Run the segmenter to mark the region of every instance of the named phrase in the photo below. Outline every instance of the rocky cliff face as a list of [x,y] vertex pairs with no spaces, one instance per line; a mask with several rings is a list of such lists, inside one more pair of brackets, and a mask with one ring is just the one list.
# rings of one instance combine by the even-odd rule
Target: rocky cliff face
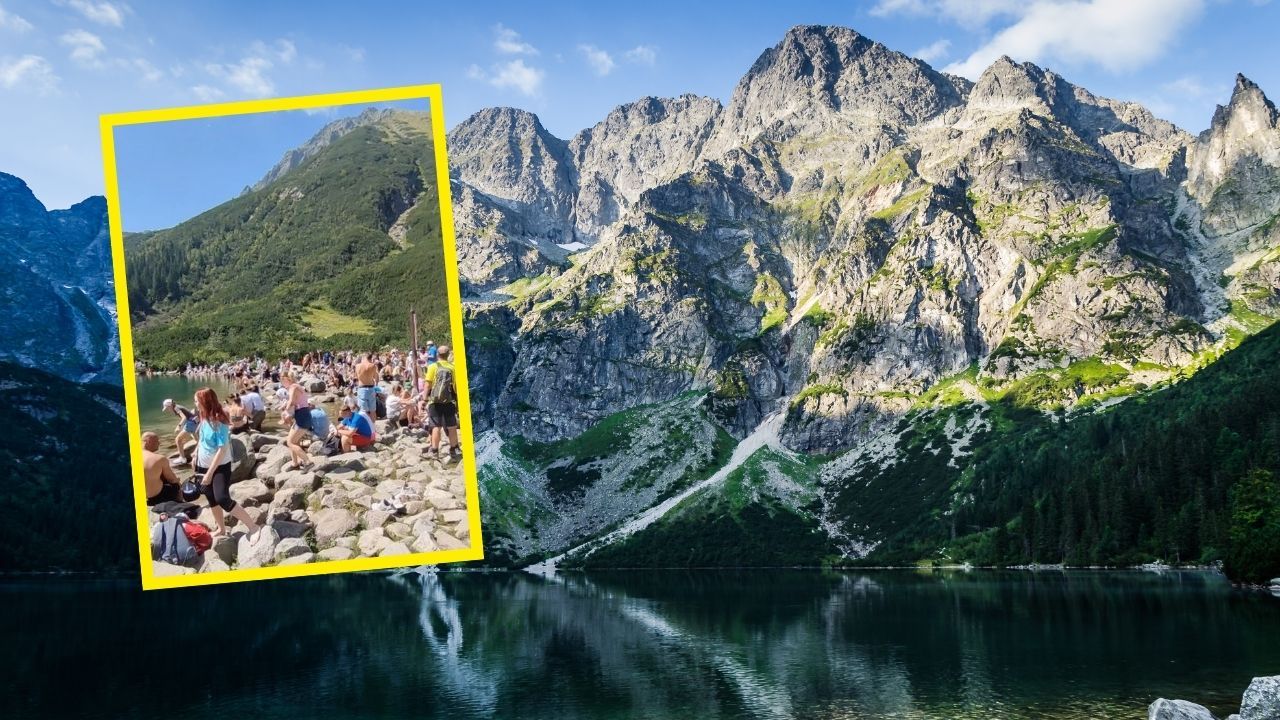
[[741,439],[773,411],[786,411],[780,438],[790,450],[830,453],[863,446],[923,403],[1009,399],[1029,408],[1072,410],[1114,401],[1202,364],[1278,315],[1276,110],[1257,87],[1243,78],[1209,130],[1196,139],[1133,103],[1097,97],[1048,70],[1001,57],[974,83],[945,75],[848,29],[804,26],[793,29],[750,68],[725,107],[707,98],[644,99],[617,109],[601,123],[561,145],[528,113],[491,109],[465,122],[450,136],[459,238],[474,327],[483,329],[487,352],[471,358],[486,387],[480,428],[544,443],[573,437],[624,410],[697,392],[711,416]]
[[8,268],[3,293],[8,310],[0,323],[0,359],[39,368],[76,381],[120,382],[119,351],[105,199],[95,196],[64,210],[47,211],[21,179],[0,172],[0,260]]

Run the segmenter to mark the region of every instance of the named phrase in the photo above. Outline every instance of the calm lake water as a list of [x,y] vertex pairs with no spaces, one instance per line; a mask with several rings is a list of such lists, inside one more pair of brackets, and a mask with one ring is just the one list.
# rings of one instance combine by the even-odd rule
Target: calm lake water
[[550,579],[520,573],[360,574],[142,593],[133,581],[30,579],[0,581],[0,640],[9,670],[0,675],[0,717],[491,718],[1139,718],[1158,695],[1195,700],[1224,715],[1233,710],[1252,676],[1280,673],[1280,599],[1233,590],[1217,576],[1194,573],[993,572],[700,572],[571,574]]
[[162,407],[164,399],[173,399],[176,403],[195,410],[193,397],[196,391],[204,387],[212,387],[225,403],[233,388],[232,384],[218,377],[195,378],[178,375],[159,375],[149,378],[138,376],[137,381],[139,415],[142,429],[158,432],[165,448],[173,449],[174,430],[179,419],[174,415],[163,411]]

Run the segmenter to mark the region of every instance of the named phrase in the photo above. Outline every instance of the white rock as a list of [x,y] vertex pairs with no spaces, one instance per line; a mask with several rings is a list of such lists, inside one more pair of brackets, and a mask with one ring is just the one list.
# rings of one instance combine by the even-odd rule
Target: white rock
[[241,535],[237,549],[237,567],[242,568],[256,568],[268,565],[274,558],[274,548],[280,539],[273,527],[268,526],[261,529],[254,542],[250,542],[248,534]]
[[377,555],[381,557],[386,556],[405,555],[410,554],[410,550],[403,542],[393,542],[385,544],[379,551]]
[[1280,720],[1280,675],[1254,678],[1245,692],[1239,713],[1241,720]]
[[156,577],[167,577],[194,574],[197,572],[194,568],[176,565],[160,561],[153,561],[153,575]]
[[203,562],[199,569],[199,573],[221,572],[230,570],[232,568],[216,554],[211,552],[206,552]]
[[1200,705],[1182,700],[1170,700],[1161,698],[1152,703],[1148,709],[1148,720],[1217,720],[1208,709]]
[[286,538],[281,540],[276,546],[274,550],[275,558],[281,560],[304,554],[308,554],[311,552],[308,544],[303,538]]
[[229,491],[231,498],[238,503],[248,507],[254,507],[271,502],[274,492],[259,480],[246,480],[231,485]]
[[316,555],[308,551],[299,555],[295,555],[280,561],[277,566],[288,566],[308,564],[314,561]]
[[312,516],[316,541],[319,546],[329,546],[338,538],[354,531],[358,525],[357,519],[353,513],[345,509],[337,508],[327,508],[319,511]]
[[322,561],[333,561],[350,559],[355,556],[355,552],[348,548],[336,546],[321,551],[317,554],[317,558]]

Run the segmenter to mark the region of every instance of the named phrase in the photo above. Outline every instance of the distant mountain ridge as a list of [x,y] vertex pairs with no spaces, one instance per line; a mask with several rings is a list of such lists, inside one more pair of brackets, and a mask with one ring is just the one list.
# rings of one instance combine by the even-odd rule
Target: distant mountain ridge
[[98,381],[120,384],[119,349],[105,198],[95,196],[64,210],[46,210],[23,181],[12,175],[0,173],[0,261],[8,268],[3,293],[8,309],[0,321],[0,359],[40,368],[77,382]]
[[[469,301],[468,339],[482,350],[470,365],[478,428],[487,429],[484,494],[513,555],[536,558],[574,547],[712,475],[704,441],[720,426],[739,442],[771,429],[756,475],[733,473],[678,507],[696,506],[753,477],[746,503],[728,502],[732,512],[794,512],[853,557],[883,546],[889,530],[839,504],[858,456],[891,466],[896,454],[865,455],[927,421],[922,408],[1010,406],[1068,417],[1138,396],[1195,372],[1280,317],[1280,138],[1273,104],[1243,76],[1204,134],[1192,136],[1134,103],[1099,97],[1046,69],[1000,57],[974,82],[946,75],[847,28],[799,25],[759,56],[726,103],[692,96],[631,102],[567,141],[550,135],[531,112],[489,108],[460,123],[449,136],[459,260]],[[688,432],[658,442],[649,415],[679,413]],[[959,450],[942,476],[957,486],[969,462]],[[583,453],[574,443],[597,447],[600,432],[629,451]],[[699,473],[652,474],[652,467],[696,467]],[[816,457],[847,459],[798,472]]]

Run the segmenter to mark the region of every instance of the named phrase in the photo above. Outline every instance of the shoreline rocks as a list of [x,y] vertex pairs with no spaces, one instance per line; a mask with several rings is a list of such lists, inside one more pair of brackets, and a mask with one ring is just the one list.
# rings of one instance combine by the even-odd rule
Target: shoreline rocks
[[[189,569],[155,561],[156,575],[216,572],[241,568],[282,566],[366,557],[382,557],[469,547],[471,535],[461,463],[424,458],[430,436],[424,431],[388,427],[386,421],[378,421],[379,437],[371,449],[326,457],[320,454],[321,442],[313,441],[308,447],[313,465],[303,470],[285,470],[291,459],[282,433],[252,433],[233,437],[233,482],[229,493],[264,529],[257,541],[249,544],[245,530],[229,514],[226,519],[229,537],[217,538],[212,549],[206,552],[199,567]],[[212,511],[204,507],[199,519],[213,528]]]
[[[1276,676],[1255,677],[1244,692],[1239,713],[1227,716],[1226,720],[1280,720],[1280,675]],[[1171,700],[1159,698],[1148,707],[1148,720],[1219,720],[1213,713],[1203,706],[1183,700]]]

